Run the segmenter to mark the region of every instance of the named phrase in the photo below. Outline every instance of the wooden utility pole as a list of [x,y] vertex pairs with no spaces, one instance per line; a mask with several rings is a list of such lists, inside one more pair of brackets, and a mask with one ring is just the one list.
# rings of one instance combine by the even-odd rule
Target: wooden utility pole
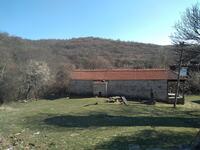
[[176,108],[177,101],[179,93],[180,85],[180,74],[182,63],[182,59],[183,53],[184,47],[183,49],[184,45],[184,42],[180,42],[179,44],[180,48],[180,55],[178,67],[178,72],[177,81],[176,90],[174,104],[174,108]]

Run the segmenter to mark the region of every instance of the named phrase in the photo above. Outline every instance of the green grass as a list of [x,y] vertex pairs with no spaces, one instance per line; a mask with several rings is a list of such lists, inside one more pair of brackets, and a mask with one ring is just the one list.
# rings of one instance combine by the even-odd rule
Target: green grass
[[[44,100],[34,101],[26,103],[13,103],[6,105],[0,107],[0,149],[5,149],[11,147],[15,149],[72,149],[76,150],[85,149],[128,149],[134,145],[140,145],[141,149],[162,147],[164,149],[172,149],[174,146],[184,144],[189,144],[194,138],[200,127],[200,96],[188,96],[185,105],[178,105],[178,109],[173,109],[172,105],[160,103],[153,105],[147,105],[136,102],[129,102],[130,106],[104,103],[105,99],[95,98],[72,99]],[[91,105],[84,108],[84,105],[88,104],[98,102],[98,105]]]

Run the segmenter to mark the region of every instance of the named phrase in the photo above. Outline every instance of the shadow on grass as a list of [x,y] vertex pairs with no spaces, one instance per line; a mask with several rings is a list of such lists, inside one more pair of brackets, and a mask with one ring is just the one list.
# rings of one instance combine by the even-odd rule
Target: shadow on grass
[[71,128],[83,128],[94,127],[115,126],[153,126],[157,127],[161,126],[168,127],[190,127],[199,128],[200,126],[200,118],[194,118],[169,117],[160,117],[140,116],[135,117],[119,116],[113,116],[105,114],[99,114],[86,116],[66,115],[61,115],[57,116],[53,115],[43,114],[40,117],[43,115],[42,119],[36,116],[33,116],[26,119],[28,124],[36,125],[37,127],[37,123],[40,129],[40,125],[44,125]]
[[200,119],[196,118],[191,118],[163,117],[130,117],[120,116],[100,115],[91,115],[89,116],[57,116],[45,119],[44,121],[46,124],[59,126],[66,127],[87,127],[94,126],[98,127],[105,126],[161,126],[180,127],[200,127]]
[[96,146],[95,149],[104,149],[115,150],[122,149],[124,150],[135,149],[137,145],[138,146],[144,149],[145,148],[161,148],[159,147],[170,149],[175,149],[181,144],[190,144],[192,140],[193,140],[195,135],[194,135],[191,133],[180,132],[164,131],[164,132],[153,130],[143,130],[141,131],[136,133],[136,134],[128,136],[118,136],[113,139],[112,140],[107,142],[103,142]]
[[43,98],[43,99],[48,100],[56,100],[68,97],[65,95],[49,95],[44,97]]
[[95,97],[81,96],[83,97],[79,96],[75,96],[63,95],[59,96],[61,95],[50,95],[43,97],[43,99],[48,100],[55,100],[64,99],[62,98],[77,100],[89,98],[95,98]]
[[89,96],[88,95],[82,96],[76,96],[72,95],[68,97],[71,99],[76,99],[81,100],[79,99],[84,99],[89,98],[87,99],[92,98],[97,98],[99,97]]
[[190,116],[196,117],[200,117],[200,111],[184,111],[184,114]]
[[200,104],[200,100],[194,100],[191,102],[195,103]]

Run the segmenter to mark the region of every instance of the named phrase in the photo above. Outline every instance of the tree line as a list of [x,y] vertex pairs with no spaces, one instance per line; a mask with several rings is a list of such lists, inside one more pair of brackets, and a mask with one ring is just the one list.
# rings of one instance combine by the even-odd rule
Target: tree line
[[96,38],[93,37],[61,40],[39,40],[35,41],[9,35],[6,33],[0,33],[0,99],[1,103],[9,101],[26,99],[49,98],[53,98],[67,96],[69,79],[71,70],[75,69],[88,69],[111,68],[166,68],[174,62],[172,46],[161,46],[157,45],[132,42],[127,42]]

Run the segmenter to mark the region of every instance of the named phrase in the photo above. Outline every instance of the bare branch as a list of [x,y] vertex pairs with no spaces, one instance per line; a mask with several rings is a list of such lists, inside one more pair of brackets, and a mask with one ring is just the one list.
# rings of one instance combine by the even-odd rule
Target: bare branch
[[173,33],[171,37],[173,42],[175,43],[179,43],[179,42],[183,41],[187,43],[191,43],[200,44],[200,11],[199,6],[197,3],[195,6],[194,4],[191,8],[187,8],[183,15],[182,14],[181,20],[176,23],[174,27],[175,28],[175,32]]

